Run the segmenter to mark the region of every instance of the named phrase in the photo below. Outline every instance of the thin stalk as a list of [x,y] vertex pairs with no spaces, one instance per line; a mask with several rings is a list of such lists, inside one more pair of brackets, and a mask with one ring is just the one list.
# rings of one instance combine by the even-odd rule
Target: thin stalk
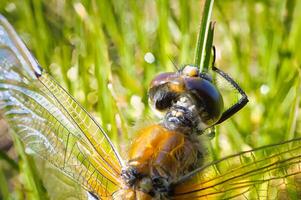
[[210,61],[212,49],[213,43],[214,31],[214,27],[215,23],[214,22],[210,22],[210,29],[208,31],[208,36],[206,42],[205,49],[205,53],[203,65],[202,71],[205,72],[207,72],[210,65]]
[[24,152],[24,147],[21,142],[17,137],[14,137],[14,144],[17,151],[20,156],[19,167],[20,165],[20,171],[22,171],[24,175],[24,181],[25,187],[27,187],[31,189],[32,190],[28,193],[28,197],[29,199],[38,200],[47,200],[49,199],[47,193],[47,192],[44,187],[43,184],[38,175],[37,169],[34,160]]
[[9,190],[7,181],[5,175],[1,166],[0,167],[0,185],[1,183],[0,192],[0,199],[9,199]]
[[197,43],[195,51],[195,62],[194,62],[196,66],[199,66],[201,72],[202,71],[203,71],[205,55],[206,47],[207,40],[210,22],[212,12],[214,1],[215,0],[206,0],[205,3],[203,11],[200,29],[198,36]]

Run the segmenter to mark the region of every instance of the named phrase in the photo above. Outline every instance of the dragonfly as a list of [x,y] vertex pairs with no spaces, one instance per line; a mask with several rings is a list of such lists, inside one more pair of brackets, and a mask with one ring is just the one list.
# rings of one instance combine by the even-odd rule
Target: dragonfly
[[73,180],[89,193],[91,198],[107,200],[112,199],[147,200],[170,199],[174,200],[221,199],[271,199],[298,198],[301,185],[300,172],[300,164],[301,138],[297,138],[277,144],[273,144],[242,152],[214,161],[205,163],[202,142],[198,137],[199,133],[221,123],[229,118],[245,106],[248,100],[246,95],[236,82],[228,75],[214,66],[212,70],[222,77],[234,87],[242,96],[240,100],[228,109],[223,109],[223,97],[209,75],[198,71],[198,67],[187,65],[176,72],[164,73],[155,77],[150,85],[149,94],[150,104],[154,109],[164,114],[162,120],[156,124],[145,127],[138,131],[138,135],[133,141],[129,149],[127,158],[122,157],[104,130],[90,114],[63,88],[41,67],[6,19],[0,15],[0,111],[12,129],[19,137],[27,149],[50,163],[62,173]]

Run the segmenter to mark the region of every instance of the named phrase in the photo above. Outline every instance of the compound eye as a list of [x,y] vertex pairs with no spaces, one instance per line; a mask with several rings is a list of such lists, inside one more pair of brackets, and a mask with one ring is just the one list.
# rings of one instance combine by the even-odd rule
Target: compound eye
[[162,73],[155,77],[151,82],[148,94],[149,94],[149,102],[151,106],[157,110],[162,111],[163,111],[171,107],[172,103],[185,88],[183,82],[178,73]]
[[211,75],[206,73],[200,73],[199,76],[201,78],[207,80],[212,83],[213,81],[213,79]]
[[171,107],[175,99],[177,99],[178,95],[178,93],[170,90],[167,84],[165,84],[160,87],[150,89],[149,92],[149,102],[151,106],[157,110],[162,112]]
[[196,99],[196,102],[199,102],[198,108],[202,119],[206,124],[211,125],[218,121],[221,116],[223,109],[223,100],[221,95],[219,91],[215,86],[214,84],[209,81],[205,79],[199,78],[186,78],[184,82],[185,82],[186,89],[190,91],[190,93],[194,95]]
[[186,76],[193,77],[197,77],[199,73],[199,71],[198,67],[192,66],[193,65],[188,65],[184,67],[182,71],[182,74]]
[[151,82],[149,88],[150,89],[157,87],[171,81],[177,77],[177,74],[173,72],[168,72],[166,73],[162,73],[156,76]]

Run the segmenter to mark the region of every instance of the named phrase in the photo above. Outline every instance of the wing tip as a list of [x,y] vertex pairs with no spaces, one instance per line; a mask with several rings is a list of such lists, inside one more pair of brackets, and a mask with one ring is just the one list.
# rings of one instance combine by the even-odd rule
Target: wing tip
[[42,75],[43,69],[38,63],[38,62],[32,54],[28,49],[23,41],[21,40],[12,26],[6,18],[7,17],[3,16],[0,12],[0,25],[4,26],[11,34],[14,39],[15,39],[18,44],[23,50],[25,54],[26,54],[29,59],[29,63],[31,64],[32,70],[36,77],[38,78]]

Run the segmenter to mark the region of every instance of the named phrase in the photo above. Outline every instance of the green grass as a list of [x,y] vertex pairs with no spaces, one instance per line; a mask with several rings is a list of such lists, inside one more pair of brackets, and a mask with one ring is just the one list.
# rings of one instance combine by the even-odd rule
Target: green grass
[[[44,1],[40,0],[33,1],[1,0],[0,11],[12,24],[44,68],[50,71],[55,78],[99,120],[116,144],[125,144],[131,134],[130,127],[139,119],[148,118],[151,112],[147,104],[147,86],[154,75],[161,72],[174,70],[172,61],[178,65],[194,63],[195,47],[201,19],[201,3],[195,0],[161,1],[104,1],[72,0],[67,3],[57,0]],[[301,0],[256,0],[252,1],[236,0],[215,0],[212,19],[216,22],[213,42],[217,50],[217,66],[225,71],[238,82],[248,95],[250,102],[246,107],[232,118],[218,127],[217,135],[211,142],[214,155],[217,158],[246,149],[287,140],[301,135],[300,117],[301,71],[301,12]],[[11,163],[0,157],[0,193],[7,199],[42,199],[47,194],[41,185],[35,167],[24,154],[23,148],[16,144],[15,149],[20,158],[19,168],[11,167]],[[147,63],[143,57],[149,52],[155,56],[155,62]]]

